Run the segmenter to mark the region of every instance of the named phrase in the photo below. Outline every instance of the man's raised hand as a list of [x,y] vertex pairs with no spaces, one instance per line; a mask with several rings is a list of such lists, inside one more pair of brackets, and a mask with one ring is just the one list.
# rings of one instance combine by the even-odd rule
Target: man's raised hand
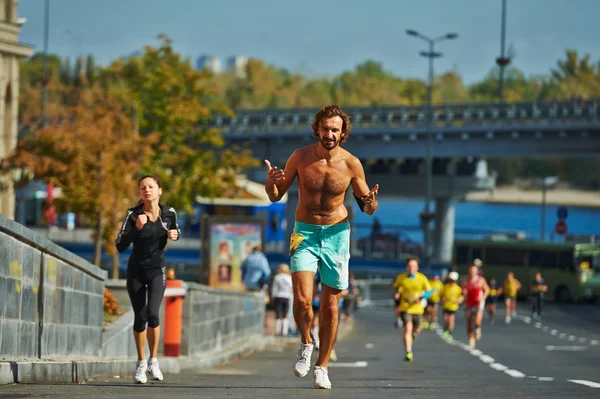
[[361,197],[361,200],[366,204],[372,204],[375,199],[378,193],[379,187],[377,183],[367,194]]
[[283,169],[278,169],[277,166],[271,166],[271,164],[269,160],[265,159],[264,162],[267,168],[267,184],[268,186],[272,185],[276,185],[276,184],[284,181],[285,177]]

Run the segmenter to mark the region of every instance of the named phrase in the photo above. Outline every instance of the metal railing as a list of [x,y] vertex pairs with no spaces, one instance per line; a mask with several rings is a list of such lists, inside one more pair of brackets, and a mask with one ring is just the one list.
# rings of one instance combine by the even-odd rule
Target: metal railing
[[[457,104],[435,105],[433,111],[434,125],[441,127],[455,127],[489,125],[539,125],[559,123],[597,123],[600,118],[599,100],[594,99],[583,101],[537,102],[478,104]],[[235,116],[216,115],[208,126],[224,129],[224,133],[251,133],[309,131],[314,115],[319,110],[316,108],[300,108],[292,109],[237,110]],[[345,111],[350,115],[354,129],[384,127],[391,128],[425,126],[427,121],[427,106],[391,106],[345,107]]]

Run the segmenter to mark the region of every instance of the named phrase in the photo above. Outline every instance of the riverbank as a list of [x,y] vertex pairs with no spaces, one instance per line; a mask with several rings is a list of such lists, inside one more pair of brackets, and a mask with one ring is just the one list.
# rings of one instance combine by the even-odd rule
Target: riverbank
[[[465,200],[472,201],[492,203],[515,204],[541,204],[542,200],[542,190],[524,190],[511,186],[508,187],[499,187],[492,191],[473,192],[466,195]],[[546,192],[546,203],[550,205],[557,205],[583,207],[596,208],[600,208],[600,191],[588,191],[569,189],[551,189]]]

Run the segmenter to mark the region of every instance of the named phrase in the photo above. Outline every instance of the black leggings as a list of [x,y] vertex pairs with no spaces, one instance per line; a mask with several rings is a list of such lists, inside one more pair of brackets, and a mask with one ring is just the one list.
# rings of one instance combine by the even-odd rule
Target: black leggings
[[127,285],[127,289],[135,315],[134,322],[134,331],[141,333],[146,330],[146,325],[151,328],[155,328],[160,325],[159,318],[159,309],[164,295],[166,283],[166,269],[161,269],[141,272],[133,274],[128,272]]
[[276,316],[277,319],[283,319],[287,318],[288,313],[290,304],[290,299],[288,298],[275,298],[274,300],[274,304]]

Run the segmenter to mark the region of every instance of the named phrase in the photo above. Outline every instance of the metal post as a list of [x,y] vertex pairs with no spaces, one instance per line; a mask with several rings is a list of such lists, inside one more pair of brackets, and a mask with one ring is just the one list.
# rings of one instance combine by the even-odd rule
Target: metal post
[[424,266],[427,271],[429,271],[432,251],[430,220],[432,195],[432,140],[433,118],[432,94],[433,90],[433,84],[434,70],[433,66],[434,54],[434,40],[429,40],[429,74],[428,97],[427,133],[426,150],[426,194],[425,209],[424,232],[424,247],[425,253]]
[[49,76],[48,71],[48,64],[47,55],[48,51],[49,29],[49,0],[46,0],[45,5],[45,20],[44,24],[43,55],[43,68],[42,85],[41,108],[41,127],[45,126],[46,109],[47,99],[48,94],[47,89]]
[[502,0],[502,8],[501,31],[501,56],[497,61],[500,68],[499,75],[499,99],[502,104],[504,101],[504,74],[505,68],[508,64],[509,60],[505,56],[505,45],[506,23],[506,0]]
[[541,221],[541,241],[545,241],[545,223],[546,203],[546,189],[547,187],[545,182],[543,182],[542,187],[542,200]]

